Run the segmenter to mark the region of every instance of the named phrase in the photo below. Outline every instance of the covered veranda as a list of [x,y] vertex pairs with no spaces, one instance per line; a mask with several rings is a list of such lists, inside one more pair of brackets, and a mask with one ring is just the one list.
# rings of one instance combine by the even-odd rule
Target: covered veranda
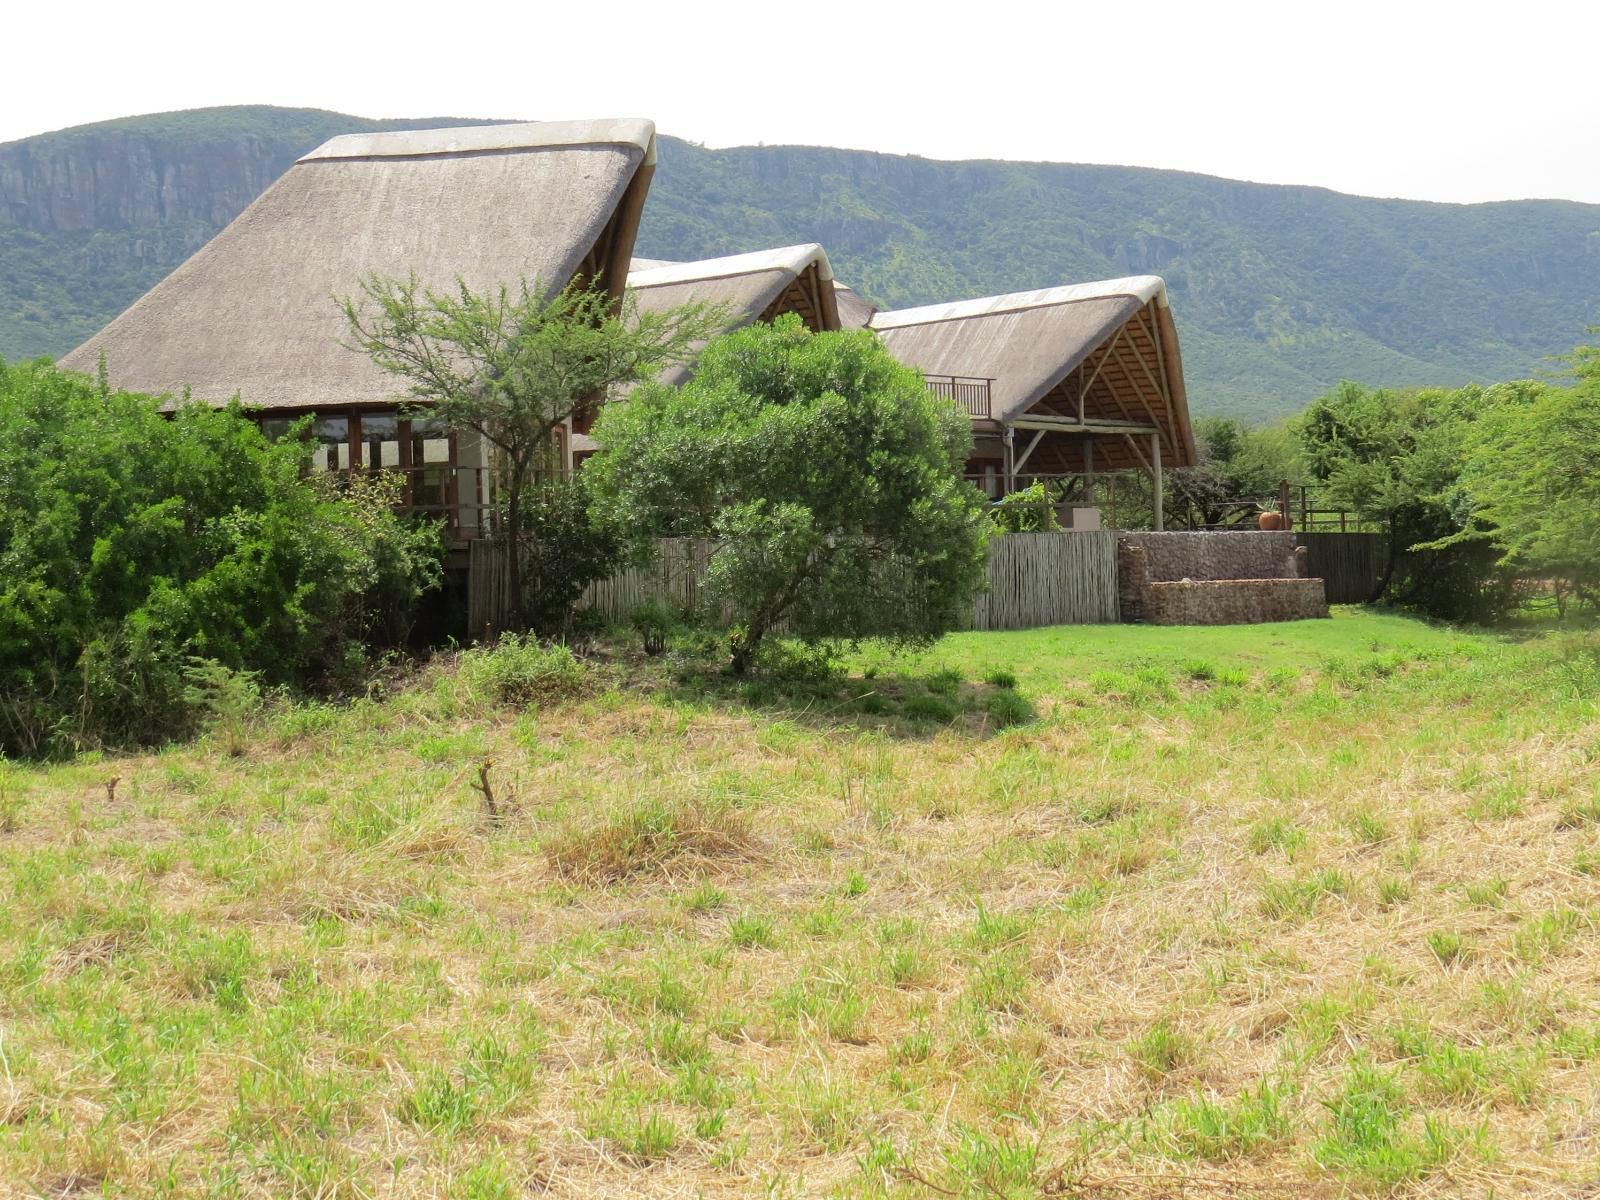
[[1109,479],[1137,471],[1152,480],[1155,528],[1164,527],[1164,471],[1193,464],[1196,456],[1177,337],[1164,282],[1156,276],[1138,276],[875,314],[870,326],[899,360],[922,371],[930,386],[963,404],[972,421],[975,444],[967,475],[995,499],[1044,481],[1083,527],[1098,519],[1097,500]]

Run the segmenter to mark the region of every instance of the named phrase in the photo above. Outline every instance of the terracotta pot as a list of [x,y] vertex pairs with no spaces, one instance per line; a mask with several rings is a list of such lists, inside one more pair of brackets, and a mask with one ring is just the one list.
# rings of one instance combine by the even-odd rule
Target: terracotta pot
[[1287,523],[1282,514],[1276,511],[1268,510],[1260,513],[1258,517],[1258,526],[1261,531],[1279,531],[1287,528]]

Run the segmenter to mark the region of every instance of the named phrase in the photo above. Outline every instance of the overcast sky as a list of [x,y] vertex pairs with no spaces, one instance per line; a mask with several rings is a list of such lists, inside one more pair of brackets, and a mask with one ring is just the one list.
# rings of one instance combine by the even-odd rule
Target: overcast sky
[[1246,3],[1230,0],[972,1],[958,5],[860,0],[769,3],[495,0],[452,4],[284,0],[260,6],[90,0],[90,4],[13,3],[0,18],[8,47],[0,74],[0,142],[81,123],[146,112],[245,102],[318,107],[376,117],[456,115],[546,119],[620,115],[653,117],[662,132],[713,145],[804,143],[927,156],[1134,164],[1271,182],[1314,184],[1354,193],[1456,201],[1552,196],[1600,203],[1600,2],[1429,0]]

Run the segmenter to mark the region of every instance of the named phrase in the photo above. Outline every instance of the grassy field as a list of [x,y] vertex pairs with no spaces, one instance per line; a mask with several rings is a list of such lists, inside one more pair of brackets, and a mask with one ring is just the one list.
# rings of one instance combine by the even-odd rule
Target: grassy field
[[1600,1168],[1600,640],[1573,634],[1502,639],[1353,611],[1326,622],[1211,630],[1108,627],[955,636],[913,660],[863,653],[846,679],[728,685],[691,660],[607,658],[582,670],[505,653],[443,663],[350,707],[287,706],[225,720],[204,742],[148,756],[0,767],[0,1192],[49,1196],[1036,1196],[1595,1195]]

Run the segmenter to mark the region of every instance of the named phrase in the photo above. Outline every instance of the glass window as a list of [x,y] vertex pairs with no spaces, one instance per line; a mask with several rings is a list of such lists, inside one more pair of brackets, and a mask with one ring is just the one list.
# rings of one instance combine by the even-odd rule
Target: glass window
[[367,467],[399,468],[401,462],[399,420],[394,413],[363,413],[360,422],[360,433],[362,445],[361,463]]
[[442,421],[433,417],[414,418],[409,422],[411,505],[416,510],[437,515],[445,514],[447,507],[450,467],[450,444],[448,430]]
[[294,423],[294,419],[289,417],[272,417],[264,416],[258,418],[258,424],[264,436],[271,441],[277,441],[286,438]]
[[349,421],[347,416],[315,417],[312,425],[311,436],[317,447],[313,455],[313,464],[317,469],[334,470],[346,470],[350,467]]

